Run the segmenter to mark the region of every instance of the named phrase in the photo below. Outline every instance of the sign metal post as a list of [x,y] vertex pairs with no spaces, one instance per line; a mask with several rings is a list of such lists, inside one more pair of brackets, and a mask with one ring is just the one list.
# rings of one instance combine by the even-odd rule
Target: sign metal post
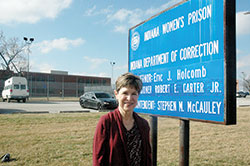
[[151,138],[152,154],[152,162],[153,166],[156,166],[157,164],[157,135],[158,117],[156,116],[150,116],[150,123],[151,131],[150,129],[151,133]]
[[189,164],[189,136],[190,138],[189,134],[190,128],[189,123],[190,125],[189,120],[182,120],[181,118],[180,123],[180,136],[179,141],[180,139],[179,144],[179,165],[182,166],[188,166]]

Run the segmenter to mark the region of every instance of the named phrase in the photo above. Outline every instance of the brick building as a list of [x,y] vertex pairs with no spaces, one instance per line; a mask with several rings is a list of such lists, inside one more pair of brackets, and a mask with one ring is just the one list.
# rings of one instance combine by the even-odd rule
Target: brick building
[[[51,73],[25,72],[21,73],[24,77],[28,78],[28,83],[29,87],[30,97],[78,97],[84,93],[84,92],[92,90],[97,91],[101,91],[112,92],[111,85],[111,78],[107,77],[79,76],[81,75],[68,75],[68,72],[58,71],[51,71]],[[12,76],[17,75],[16,73],[11,72],[7,72],[4,70],[0,70],[0,92],[2,92],[4,85],[4,81]]]

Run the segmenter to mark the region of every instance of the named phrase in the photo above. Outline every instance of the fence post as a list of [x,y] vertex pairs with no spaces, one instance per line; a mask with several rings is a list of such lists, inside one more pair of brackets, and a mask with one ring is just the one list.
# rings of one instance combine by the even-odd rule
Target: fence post
[[64,75],[62,78],[62,97],[64,100]]
[[49,85],[50,87],[49,82],[49,74],[47,77],[47,101],[49,101],[49,90],[50,88]]

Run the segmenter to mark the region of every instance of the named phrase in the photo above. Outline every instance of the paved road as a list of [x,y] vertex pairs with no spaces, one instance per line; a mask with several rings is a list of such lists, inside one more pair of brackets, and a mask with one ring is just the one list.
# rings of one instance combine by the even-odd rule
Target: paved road
[[79,104],[79,102],[46,102],[48,101],[40,102],[29,101],[25,103],[20,102],[20,104],[14,101],[9,103],[7,102],[0,102],[0,114],[13,113],[58,113],[77,112],[96,112],[96,110],[86,109],[81,108],[81,107]]
[[250,107],[250,96],[249,95],[245,98],[237,98],[237,107]]
[[[23,102],[18,103],[14,101],[9,103],[7,102],[0,102],[0,114],[22,113],[59,113],[78,112],[97,112],[96,110],[88,109],[83,109],[79,104],[79,102],[46,102],[48,101],[41,102],[33,101],[29,101],[26,103],[21,103]],[[250,107],[250,96],[245,97],[247,98],[237,98],[237,107]]]

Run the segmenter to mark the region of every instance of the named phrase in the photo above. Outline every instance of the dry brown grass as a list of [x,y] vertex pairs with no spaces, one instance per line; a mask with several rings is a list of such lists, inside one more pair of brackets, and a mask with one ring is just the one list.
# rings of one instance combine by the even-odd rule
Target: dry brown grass
[[92,149],[92,140],[95,126],[100,114],[49,114],[39,115],[33,114],[27,115],[18,114],[14,115],[0,115],[0,121],[2,128],[0,132],[1,137],[0,140],[0,154],[9,152],[14,160],[7,164],[11,165],[82,165],[91,165]]
[[[250,108],[240,108],[238,110],[237,125],[233,125],[229,126],[214,124],[205,123],[190,121],[190,165],[203,165],[219,166],[223,165],[228,166],[241,166],[250,165]],[[168,165],[179,165],[179,120],[173,119],[159,118],[158,123],[158,164],[163,166]]]
[[[10,153],[13,160],[3,165],[35,165],[42,166],[47,165],[58,166],[81,165],[88,166],[92,166],[92,143],[95,127],[101,115],[106,113],[85,113],[81,114],[18,114],[6,115],[0,114],[0,155],[6,153]],[[240,108],[238,111],[237,125],[228,126],[204,123],[191,121],[190,126],[190,165],[215,165],[219,166],[224,165],[228,166],[243,165],[250,165],[250,108]],[[173,165],[179,165],[179,120],[167,118],[158,118],[158,166]]]

